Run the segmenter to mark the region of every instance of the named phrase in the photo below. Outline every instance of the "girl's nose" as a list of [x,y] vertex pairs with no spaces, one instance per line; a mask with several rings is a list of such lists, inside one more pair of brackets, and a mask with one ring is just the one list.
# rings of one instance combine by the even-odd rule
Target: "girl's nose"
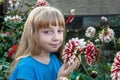
[[59,34],[58,33],[54,33],[53,38],[53,40],[59,40]]

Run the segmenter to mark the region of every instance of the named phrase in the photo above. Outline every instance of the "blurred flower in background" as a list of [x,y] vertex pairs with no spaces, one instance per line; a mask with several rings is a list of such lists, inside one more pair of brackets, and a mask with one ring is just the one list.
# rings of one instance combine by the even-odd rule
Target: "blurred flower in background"
[[96,29],[93,27],[91,26],[86,29],[86,34],[85,32],[86,37],[90,38],[94,37],[95,33],[96,33]]
[[97,78],[98,74],[98,72],[93,70],[90,74],[91,77],[93,78]]
[[18,22],[22,21],[22,18],[20,16],[16,15],[12,17],[10,16],[6,16],[4,20],[7,22],[8,21],[14,22]]
[[19,4],[20,4],[20,0],[9,0],[10,7],[18,8]]
[[111,74],[112,80],[120,80],[120,50],[118,53],[117,51],[116,58],[115,56],[114,61],[111,68]]
[[7,57],[12,58],[15,54],[16,50],[17,52],[18,45],[16,44],[14,45],[13,45],[11,49],[9,51]]
[[114,37],[114,31],[112,29],[108,28],[104,29],[103,29],[99,35],[100,40],[103,42],[107,43],[111,41]]
[[37,6],[49,6],[49,3],[45,0],[38,0],[36,3]]
[[101,21],[106,22],[108,21],[107,17],[103,16],[101,17]]

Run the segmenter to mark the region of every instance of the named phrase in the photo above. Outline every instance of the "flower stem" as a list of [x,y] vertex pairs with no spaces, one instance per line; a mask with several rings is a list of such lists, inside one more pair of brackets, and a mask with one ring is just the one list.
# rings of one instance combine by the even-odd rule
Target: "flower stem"
[[81,59],[81,64],[84,69],[85,70],[87,74],[91,79],[92,80],[92,79],[88,72],[86,68],[82,62],[82,61]]
[[114,42],[115,52],[117,52],[117,47],[116,49],[117,44],[116,46],[116,41],[114,37]]
[[101,56],[102,54],[102,62],[103,66],[102,64],[103,73],[103,77],[104,79],[102,80],[105,80],[105,76],[106,72],[104,68],[105,64],[104,51],[104,46],[105,48],[104,43],[103,41],[102,44],[102,49],[101,54],[102,52]]

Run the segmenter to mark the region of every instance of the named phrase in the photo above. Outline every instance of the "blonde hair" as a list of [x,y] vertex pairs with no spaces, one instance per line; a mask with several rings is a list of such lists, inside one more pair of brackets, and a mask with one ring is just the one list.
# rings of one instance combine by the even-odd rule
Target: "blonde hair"
[[[48,7],[49,6],[45,7],[37,7],[32,10],[29,15],[24,26],[24,28],[20,43],[17,51],[14,57],[14,59],[12,67],[11,71],[12,69],[12,72],[20,59],[29,55],[35,56],[40,54],[40,48],[41,44],[39,44],[39,41],[38,32],[41,28],[45,28],[50,26],[51,25],[55,26],[58,25],[63,27],[64,29],[65,30],[65,23],[63,14],[57,9],[53,7]],[[61,52],[63,45],[62,45],[59,50],[59,52]],[[64,30],[64,34],[65,32]]]

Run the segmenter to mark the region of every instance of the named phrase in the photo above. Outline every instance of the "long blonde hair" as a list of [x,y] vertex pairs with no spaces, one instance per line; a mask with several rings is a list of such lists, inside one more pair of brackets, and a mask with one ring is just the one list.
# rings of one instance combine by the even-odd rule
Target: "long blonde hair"
[[[25,23],[23,32],[19,46],[17,51],[14,57],[14,62],[13,60],[12,69],[11,68],[12,72],[20,59],[29,55],[34,55],[32,56],[39,55],[40,53],[40,48],[41,44],[39,44],[39,42],[38,31],[42,28],[49,27],[49,25],[57,26],[55,25],[59,24],[58,25],[63,27],[65,31],[65,23],[63,14],[57,9],[53,7],[48,7],[48,6],[46,7],[37,7],[32,10],[29,15]],[[62,52],[63,45],[62,45],[59,50],[59,52]]]

